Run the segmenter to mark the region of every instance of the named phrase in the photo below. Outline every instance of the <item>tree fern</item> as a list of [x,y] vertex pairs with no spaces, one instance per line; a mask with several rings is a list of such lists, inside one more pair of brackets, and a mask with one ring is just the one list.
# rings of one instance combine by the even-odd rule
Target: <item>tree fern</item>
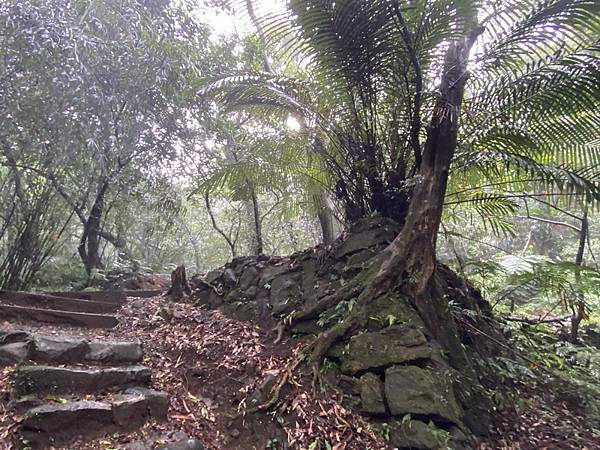
[[[348,219],[375,211],[393,217],[395,209],[403,210],[410,200],[412,188],[418,182],[419,148],[425,138],[424,124],[432,117],[444,51],[449,41],[471,29],[478,17],[484,30],[475,48],[467,85],[457,152],[451,173],[448,203],[453,205],[453,214],[459,206],[476,208],[472,212],[496,223],[488,226],[503,234],[509,231],[503,216],[513,214],[516,207],[509,196],[541,187],[565,196],[583,195],[589,200],[599,200],[598,175],[598,132],[600,124],[600,69],[598,46],[600,6],[597,1],[571,0],[484,2],[435,0],[404,2],[385,0],[349,0],[341,2],[322,0],[292,0],[287,12],[261,17],[268,42],[280,58],[296,59],[305,70],[301,78],[276,74],[252,73],[208,80],[202,94],[216,96],[230,108],[251,108],[269,114],[295,114],[304,122],[306,141],[333,178],[337,198],[345,204]],[[502,187],[474,195],[476,186],[504,182]],[[455,195],[466,188],[475,189],[466,196]]]

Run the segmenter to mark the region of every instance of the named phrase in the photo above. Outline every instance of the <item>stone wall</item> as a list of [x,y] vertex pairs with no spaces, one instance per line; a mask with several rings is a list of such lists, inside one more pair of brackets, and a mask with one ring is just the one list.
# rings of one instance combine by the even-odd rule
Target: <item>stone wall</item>
[[[388,434],[392,445],[401,448],[466,448],[468,437],[473,432],[483,433],[489,424],[489,417],[475,418],[458,390],[462,389],[460,373],[448,365],[437,343],[430,338],[422,321],[408,300],[398,293],[391,293],[378,299],[371,307],[368,324],[362,332],[335,346],[328,353],[329,376],[344,393],[348,405],[369,416]],[[251,320],[270,326],[287,314],[316,302],[362,274],[372,264],[377,264],[376,256],[398,233],[399,227],[390,220],[365,220],[358,223],[332,245],[319,247],[286,257],[269,257],[263,256],[238,258],[203,277],[192,277],[196,304],[222,309],[225,313],[242,320]],[[479,294],[447,268],[441,266],[439,271],[448,290],[462,307],[478,314],[486,314],[489,307]],[[342,318],[351,306],[351,300],[327,310],[318,318],[297,324],[291,332],[316,334]],[[463,337],[467,345],[476,343],[466,332]]]

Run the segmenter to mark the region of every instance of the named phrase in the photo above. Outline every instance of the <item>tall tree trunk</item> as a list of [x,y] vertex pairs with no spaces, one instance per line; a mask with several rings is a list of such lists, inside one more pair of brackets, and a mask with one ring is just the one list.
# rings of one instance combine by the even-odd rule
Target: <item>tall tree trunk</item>
[[100,246],[102,217],[104,209],[104,202],[106,193],[109,187],[109,183],[105,180],[101,184],[91,209],[80,240],[78,251],[88,275],[94,270],[104,268],[100,256]]
[[[578,291],[576,300],[573,306],[573,313],[571,319],[571,325],[570,338],[571,342],[576,343],[578,340],[579,336],[578,332],[580,323],[585,318],[585,303],[583,294]],[[581,266],[583,263],[586,241],[588,236],[589,223],[588,222],[588,209],[587,205],[584,205],[583,214],[581,221],[581,225],[579,237],[579,243],[578,250],[576,255],[575,264]],[[576,285],[576,289],[579,289],[581,277],[579,273],[575,273]]]
[[322,233],[322,244],[329,244],[335,240],[334,216],[332,212],[331,208],[329,204],[330,200],[327,192],[323,190],[320,194],[319,198],[318,209],[318,217]]
[[431,303],[428,299],[436,261],[436,243],[438,230],[440,225],[450,166],[457,143],[458,122],[467,76],[467,64],[470,50],[479,32],[474,32],[461,41],[451,43],[447,51],[439,97],[436,104],[424,147],[420,173],[422,180],[413,193],[406,221],[400,233],[384,252],[384,260],[374,282],[379,294],[391,288],[399,281],[411,280],[416,305],[433,334],[445,326],[437,320]]
[[236,258],[237,254],[236,248],[237,240],[237,233],[233,236],[224,232],[218,225],[213,211],[210,202],[210,191],[205,191],[204,195],[205,203],[213,228],[224,238],[231,251],[232,258]]
[[264,251],[263,245],[262,226],[262,219],[260,213],[260,207],[257,195],[252,185],[248,182],[248,187],[250,191],[250,201],[247,205],[250,207],[253,220],[251,243],[250,248],[251,254],[256,255],[262,255]]
[[[256,27],[258,35],[262,45],[266,47],[266,40],[264,32],[262,27],[255,13],[253,5],[252,0],[246,0],[246,9],[249,16],[254,26]],[[269,56],[265,53],[263,60],[263,67],[265,72],[273,73],[273,69],[270,60]]]

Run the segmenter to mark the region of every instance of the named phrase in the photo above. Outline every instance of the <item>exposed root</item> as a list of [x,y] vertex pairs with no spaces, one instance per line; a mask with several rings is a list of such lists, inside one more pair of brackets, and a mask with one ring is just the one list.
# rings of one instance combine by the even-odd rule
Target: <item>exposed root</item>
[[272,331],[276,331],[276,337],[273,344],[277,344],[281,342],[284,333],[286,329],[285,325],[283,321],[280,321]]
[[267,410],[273,407],[279,401],[281,390],[291,379],[294,372],[303,361],[308,357],[312,368],[313,374],[312,388],[315,393],[318,387],[323,385],[320,373],[321,365],[325,357],[327,352],[336,341],[342,338],[350,331],[354,329],[362,323],[360,314],[357,309],[354,309],[345,320],[341,322],[321,333],[307,345],[297,357],[292,360],[271,390],[269,400],[255,407],[245,410],[244,413],[250,413]]
[[201,285],[205,286],[211,289],[216,295],[221,296],[225,293],[223,287],[219,288],[212,284],[200,278],[197,282]]
[[275,385],[271,388],[269,399],[263,403],[249,409],[244,410],[241,414],[245,414],[268,410],[278,403],[282,389],[291,379],[294,373],[298,367],[306,358],[307,353],[310,351],[317,339],[315,339],[303,349],[301,353],[292,360],[287,366]]
[[272,330],[278,333],[274,342],[276,344],[282,340],[285,331],[302,321],[312,319],[317,317],[322,313],[338,304],[340,302],[355,297],[361,293],[362,289],[359,282],[352,282],[347,285],[335,293],[324,297],[314,304],[307,308],[293,312],[280,321],[277,326]]
[[325,331],[319,334],[319,335],[315,340],[313,349],[310,356],[310,361],[313,366],[315,365],[319,367],[325,357],[327,352],[335,342],[343,337],[358,324],[358,315],[350,313],[346,319]]

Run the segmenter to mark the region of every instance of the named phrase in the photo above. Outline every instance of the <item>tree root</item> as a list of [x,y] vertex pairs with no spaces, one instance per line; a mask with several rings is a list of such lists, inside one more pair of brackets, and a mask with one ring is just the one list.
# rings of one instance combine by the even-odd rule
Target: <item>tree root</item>
[[249,409],[244,410],[241,414],[245,414],[268,410],[274,406],[279,400],[282,388],[291,380],[294,372],[305,359],[308,351],[310,350],[316,341],[316,339],[304,348],[300,354],[289,363],[275,385],[271,388],[269,399],[265,402]]
[[307,308],[293,312],[280,321],[273,330],[277,333],[276,339],[274,341],[275,344],[281,342],[285,331],[302,321],[312,319],[317,317],[322,313],[338,304],[340,302],[358,296],[362,290],[359,282],[351,282],[334,294],[328,295],[322,298],[316,303]]
[[333,326],[327,330],[321,333],[307,345],[297,357],[292,360],[271,390],[269,399],[265,402],[250,409],[245,410],[244,414],[267,410],[273,407],[279,400],[282,388],[291,380],[294,372],[303,361],[308,357],[313,372],[312,389],[316,393],[318,385],[323,386],[322,378],[320,374],[321,365],[325,357],[327,352],[336,341],[342,338],[349,332],[362,324],[361,315],[356,309],[349,314],[345,320]]
[[214,285],[204,280],[200,279],[199,282],[200,284],[209,288],[213,291],[216,295],[221,296],[224,294],[224,290],[222,288],[220,289]]

